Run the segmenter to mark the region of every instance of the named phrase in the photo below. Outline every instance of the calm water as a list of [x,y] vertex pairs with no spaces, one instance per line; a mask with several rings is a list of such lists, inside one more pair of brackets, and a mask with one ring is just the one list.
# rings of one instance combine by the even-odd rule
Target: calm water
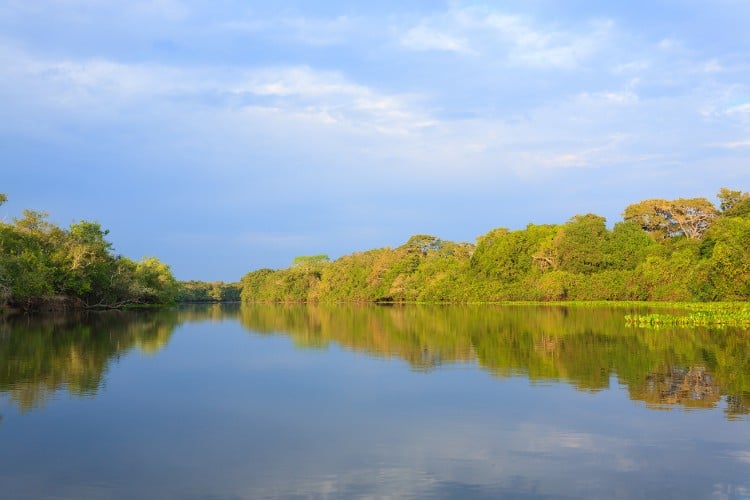
[[36,318],[0,323],[0,498],[332,498],[371,497],[498,498],[750,498],[750,332],[737,330],[649,330],[625,327],[625,309],[544,307],[235,307],[206,306],[165,311]]

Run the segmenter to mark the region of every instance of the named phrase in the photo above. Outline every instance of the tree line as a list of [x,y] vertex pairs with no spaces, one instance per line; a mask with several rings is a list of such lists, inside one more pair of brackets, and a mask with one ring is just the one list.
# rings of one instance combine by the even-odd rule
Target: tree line
[[227,283],[220,281],[210,282],[192,280],[179,282],[178,290],[175,298],[177,302],[194,303],[240,302],[241,287],[239,283]]
[[[296,257],[289,269],[259,269],[246,274],[239,283],[176,281],[168,265],[151,256],[137,262],[114,253],[107,232],[97,222],[81,221],[63,229],[49,222],[45,212],[26,210],[9,224],[0,220],[0,306],[27,310],[46,306],[57,307],[114,308],[137,304],[165,304],[177,302],[226,302],[240,299],[250,302],[445,302],[602,300],[691,301],[747,300],[750,296],[750,194],[724,188],[718,194],[718,206],[703,198],[669,200],[650,199],[627,206],[622,220],[609,229],[604,218],[594,214],[576,215],[564,224],[530,224],[522,230],[493,229],[472,243],[451,242],[429,235],[415,235],[398,248],[387,247],[349,254],[332,261],[325,254]],[[8,199],[0,193],[0,206]]]
[[[168,265],[153,257],[146,257],[137,262],[126,257],[114,254],[112,245],[105,237],[110,233],[95,222],[83,221],[72,224],[66,229],[49,222],[47,212],[24,210],[22,217],[13,219],[10,224],[0,220],[0,311],[4,308],[28,310],[41,308],[56,309],[69,307],[84,308],[117,308],[136,305],[163,305],[178,302],[236,302],[240,300],[240,283],[192,281],[177,281]],[[7,201],[7,195],[0,193],[0,206]]]
[[[179,288],[169,266],[154,257],[146,257],[137,262],[126,257],[114,254],[111,243],[104,238],[110,233],[95,222],[81,221],[62,228],[48,221],[48,213],[25,209],[22,217],[13,219],[10,224],[0,220],[0,309],[6,307],[23,309],[76,307],[93,308],[115,308],[136,304],[162,304],[174,302]],[[0,193],[0,205],[7,201],[7,196]]]
[[750,193],[723,188],[718,194],[718,207],[705,198],[651,199],[632,204],[625,208],[622,219],[609,230],[604,217],[593,214],[576,215],[563,224],[531,224],[520,230],[497,228],[477,238],[476,244],[451,242],[429,235],[414,235],[404,245],[353,253],[332,261],[325,255],[300,256],[286,269],[261,269],[247,273],[241,280],[241,299],[250,302],[453,302],[595,300],[690,301],[729,301],[750,299]]

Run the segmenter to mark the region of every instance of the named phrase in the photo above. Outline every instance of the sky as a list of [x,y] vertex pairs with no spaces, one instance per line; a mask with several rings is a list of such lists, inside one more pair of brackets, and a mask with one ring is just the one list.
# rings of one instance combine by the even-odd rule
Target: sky
[[296,255],[327,254],[333,259],[353,252],[402,244],[413,234],[430,234],[446,240],[471,242],[493,228],[523,229],[528,223],[563,223],[577,214],[595,213],[616,224],[627,205],[650,198],[714,197],[721,187],[750,191],[750,3],[745,0],[648,0],[400,1],[111,0],[0,0],[0,189],[10,200],[0,208],[0,219],[10,221],[26,208],[48,211],[51,221],[65,227],[80,220],[97,221],[107,230],[116,252],[134,259],[152,255],[169,264],[178,279],[235,281],[251,269],[288,267]]

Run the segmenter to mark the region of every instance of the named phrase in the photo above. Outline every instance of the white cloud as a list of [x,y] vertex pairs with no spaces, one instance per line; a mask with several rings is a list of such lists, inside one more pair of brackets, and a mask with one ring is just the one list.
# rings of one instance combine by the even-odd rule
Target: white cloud
[[182,0],[52,0],[32,2],[13,0],[0,6],[0,16],[17,16],[21,19],[53,19],[57,22],[70,22],[82,28],[88,24],[97,24],[104,23],[116,25],[119,21],[125,20],[129,23],[151,21],[177,23],[186,20],[192,11]]
[[274,40],[287,42],[291,41],[305,45],[324,47],[344,44],[362,30],[363,24],[361,20],[343,15],[330,18],[302,17],[281,17],[263,18],[247,17],[222,22],[215,27],[213,31],[241,33],[264,36]]
[[750,103],[745,103],[737,105],[726,108],[724,112],[729,115],[742,115],[750,113]]
[[514,16],[492,15],[486,17],[484,23],[496,30],[498,35],[512,45],[509,57],[511,61],[518,64],[539,67],[575,68],[582,64],[601,48],[602,44],[611,28],[611,23],[607,22],[594,23],[587,32],[581,33],[536,27],[528,20]]
[[745,140],[741,140],[713,144],[713,146],[723,149],[727,149],[732,150],[750,148],[750,139]]
[[[352,82],[337,72],[319,71],[303,66],[293,66],[247,69],[237,69],[217,67],[185,68],[151,64],[124,64],[103,59],[57,60],[35,57],[23,52],[6,48],[0,51],[0,60],[4,67],[0,72],[7,84],[7,91],[19,93],[23,101],[14,105],[45,106],[74,115],[79,118],[92,117],[102,118],[108,114],[115,120],[125,107],[136,113],[139,106],[155,105],[160,107],[205,105],[209,97],[218,98],[220,107],[242,110],[265,109],[275,113],[283,113],[289,119],[302,118],[326,124],[343,123],[352,128],[387,134],[409,134],[432,124],[434,120],[413,104],[414,97],[382,93],[372,88]],[[262,98],[272,99],[264,102]]]
[[[740,38],[724,46],[718,36],[705,43],[710,26],[696,30],[658,18],[641,25],[617,7],[600,19],[570,8],[564,16],[531,8],[455,0],[443,8],[425,4],[384,9],[380,4],[350,3],[341,8],[313,3],[223,2],[207,4],[185,0],[46,0],[42,2],[0,1],[0,107],[3,111],[0,132],[15,155],[8,163],[32,170],[37,156],[59,155],[54,168],[77,170],[79,165],[101,164],[124,177],[141,170],[214,189],[222,201],[233,198],[232,213],[259,213],[267,205],[283,211],[286,205],[277,193],[348,213],[358,202],[373,234],[384,234],[395,227],[377,220],[416,222],[433,211],[436,228],[457,215],[444,200],[458,200],[467,211],[477,202],[475,225],[494,224],[500,211],[518,213],[502,201],[528,186],[560,192],[537,204],[541,213],[569,215],[579,210],[554,199],[576,190],[580,201],[606,197],[610,214],[655,185],[694,192],[712,184],[735,185],[748,181],[745,153],[749,147],[748,66]],[[275,234],[266,238],[262,223],[246,245],[273,246]],[[311,224],[308,231],[329,234],[342,224]],[[280,224],[277,244],[300,230]],[[394,203],[383,217],[383,192]],[[178,206],[195,206],[191,198]]]
[[619,63],[614,66],[612,70],[613,74],[622,75],[641,74],[645,71],[649,69],[652,65],[651,61],[644,59],[639,59],[637,60],[633,60],[623,63]]
[[[566,171],[674,161],[675,155],[688,156],[693,144],[722,144],[729,149],[746,147],[743,141],[729,142],[710,136],[694,141],[708,130],[717,135],[750,111],[747,104],[720,94],[725,85],[706,84],[704,79],[727,73],[713,71],[720,58],[702,58],[712,71],[696,71],[683,56],[653,54],[653,43],[624,38],[611,21],[588,21],[575,26],[545,23],[531,17],[482,8],[459,7],[415,21],[398,35],[399,46],[414,51],[435,51],[463,55],[484,94],[459,86],[442,64],[438,73],[420,88],[420,95],[398,89],[406,88],[399,77],[367,80],[368,76],[346,67],[322,70],[305,64],[280,63],[270,66],[160,63],[124,62],[115,58],[56,57],[0,45],[0,95],[5,109],[31,118],[23,122],[9,120],[4,127],[48,127],[55,122],[132,123],[153,126],[152,119],[190,145],[211,143],[214,151],[235,151],[236,158],[249,154],[252,145],[283,155],[292,150],[325,164],[333,158],[358,158],[354,163],[376,170],[425,177],[431,182],[488,184],[512,176],[543,180],[551,170]],[[243,19],[213,26],[268,34],[287,27],[291,38],[319,44],[335,44],[353,34],[360,20],[342,16],[330,19],[295,17]],[[540,69],[553,70],[581,69],[586,75],[565,86],[543,78],[537,95],[523,88],[537,83],[526,71]],[[662,91],[662,80],[681,81],[688,77],[695,85]],[[628,43],[627,57],[618,57],[617,42]],[[171,5],[179,15],[179,3],[160,3],[167,14]],[[702,116],[697,111],[710,105],[713,111]],[[661,44],[665,49],[678,45],[675,40]],[[746,137],[744,131],[735,130],[731,137]],[[701,118],[715,121],[709,129]],[[498,81],[505,86],[495,91],[493,84]],[[528,100],[514,103],[517,94]]]
[[278,98],[274,103],[275,108],[296,116],[318,117],[324,123],[343,123],[350,127],[362,130],[368,130],[386,134],[408,134],[433,124],[433,119],[413,104],[414,97],[384,94],[366,86],[354,83],[336,72],[317,71],[307,67],[282,67],[248,71],[243,72],[243,81],[234,84],[226,90],[239,95],[247,94]]
[[422,20],[418,25],[407,30],[401,39],[403,46],[413,50],[440,50],[461,53],[478,53],[490,59],[500,58],[510,65],[540,68],[558,68],[571,69],[580,66],[601,49],[612,28],[612,23],[608,21],[594,21],[579,32],[538,25],[532,19],[522,16],[508,14],[488,9],[470,8],[455,8],[447,12]]
[[468,41],[464,38],[455,37],[450,35],[425,26],[417,26],[407,31],[401,39],[401,44],[408,49],[419,51],[443,51],[461,53],[472,53]]
[[578,98],[582,100],[603,101],[607,103],[622,104],[631,104],[639,102],[639,96],[631,90],[623,90],[621,91],[606,91],[591,93],[582,93]]
[[352,36],[358,24],[356,21],[346,16],[340,16],[330,19],[298,18],[286,18],[281,21],[282,27],[286,28],[287,33],[291,32],[293,37],[304,43],[323,46],[340,44],[345,43],[348,38]]
[[726,71],[726,69],[717,59],[712,59],[706,62],[705,62],[702,68],[704,72],[709,73],[718,73]]

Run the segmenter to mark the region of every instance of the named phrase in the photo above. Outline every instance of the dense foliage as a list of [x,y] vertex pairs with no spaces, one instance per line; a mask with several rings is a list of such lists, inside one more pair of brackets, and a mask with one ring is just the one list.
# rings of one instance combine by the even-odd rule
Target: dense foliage
[[[82,221],[64,229],[49,222],[45,213],[25,209],[21,218],[14,219],[12,223],[0,222],[0,307],[7,306],[28,309],[45,306],[49,307],[68,306],[115,308],[130,304],[161,304],[173,302],[177,291],[177,283],[167,265],[152,257],[147,257],[138,262],[114,254],[111,243],[105,239],[108,233],[96,222]],[[2,195],[0,204],[7,198]]]
[[325,256],[298,257],[290,268],[277,270],[263,269],[247,273],[242,280],[242,300],[250,302],[429,302],[601,300],[691,301],[750,300],[750,194],[724,188],[718,194],[719,208],[704,198],[668,200],[650,199],[626,207],[622,220],[609,229],[604,218],[594,214],[577,215],[561,225],[529,225],[523,230],[494,229],[477,239],[476,244],[450,242],[428,235],[416,235],[397,248],[381,248],[344,256],[332,262]]
[[220,281],[214,282],[207,282],[191,280],[178,282],[178,290],[175,298],[179,302],[211,303],[216,302],[236,302],[240,300],[240,296],[241,288],[239,283],[225,283]]

